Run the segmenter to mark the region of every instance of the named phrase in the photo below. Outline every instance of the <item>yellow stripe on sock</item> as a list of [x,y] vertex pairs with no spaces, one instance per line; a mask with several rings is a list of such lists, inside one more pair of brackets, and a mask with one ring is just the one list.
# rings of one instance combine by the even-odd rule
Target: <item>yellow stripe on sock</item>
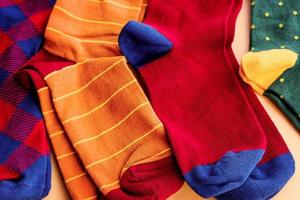
[[114,2],[116,1],[106,0],[88,0],[92,2],[103,3],[109,3],[113,5],[121,7],[127,9],[140,10],[140,8],[138,7],[125,5],[120,3]]
[[50,134],[49,135],[50,139],[51,138],[64,133],[64,131],[60,131]]
[[82,173],[82,174],[77,175],[71,178],[65,180],[65,183],[67,183],[74,180],[84,176],[86,175],[86,173]]
[[[54,71],[50,73],[44,77],[44,80],[46,80],[55,75],[56,74],[58,74],[66,70],[72,69],[82,65],[82,64],[95,60],[99,60],[99,58],[90,58],[88,59],[87,59],[83,61],[77,63],[61,69],[56,71]],[[119,59],[125,60],[125,57],[123,56],[117,56],[121,58]]]
[[36,91],[39,93],[49,89],[48,87],[44,87],[42,88],[41,88],[38,90]]
[[48,115],[47,114],[55,112],[53,109],[51,110],[49,110],[41,113],[44,115]]
[[105,101],[101,104],[89,111],[85,113],[75,117],[73,117],[63,121],[62,124],[65,124],[70,122],[76,120],[83,118],[93,113],[98,110],[104,106],[109,102],[110,102],[111,99],[123,90],[130,85],[137,82],[137,80],[133,80],[131,81],[120,88],[116,91]]
[[156,129],[163,126],[161,123],[159,124],[142,136],[136,139],[132,142],[122,149],[113,154],[112,155],[105,158],[103,158],[90,164],[85,166],[86,169],[90,168],[96,165],[111,159],[112,158],[120,154],[125,151],[133,145],[144,139],[146,137],[153,133]]
[[89,19],[82,18],[73,14],[67,10],[60,6],[56,5],[55,4],[54,9],[55,9],[59,10],[67,15],[72,18],[76,20],[88,23],[103,24],[109,25],[113,25],[122,27],[125,25],[123,24],[114,22],[106,21],[93,20]]
[[121,182],[118,180],[109,184],[104,185],[100,187],[99,186],[100,191],[101,191],[106,188],[119,184]]
[[53,99],[54,102],[56,102],[65,98],[73,95],[78,93],[82,91],[88,87],[90,85],[97,79],[107,72],[109,71],[115,66],[123,61],[125,62],[125,60],[121,59],[123,60],[120,60],[114,63],[102,72],[97,75],[88,82],[85,85],[78,89],[74,91],[61,96]]
[[57,157],[57,160],[59,160],[72,155],[76,153],[74,152],[69,152],[71,153],[67,153]]
[[168,148],[154,155],[144,159],[141,161],[134,163],[127,167],[124,167],[121,171],[122,173],[128,169],[129,168],[136,165],[140,164],[145,163],[144,160],[147,159],[147,160],[153,158],[157,157],[167,152],[171,151],[171,148]]
[[44,80],[46,80],[53,76],[54,75],[66,70],[77,67],[78,66],[85,63],[90,61],[93,60],[98,59],[96,58],[92,59],[90,59],[80,62],[77,63],[69,66],[67,67],[62,68],[64,69],[57,70],[50,73],[44,77]]
[[89,197],[82,200],[90,200],[97,199],[99,197],[97,196],[91,196],[93,197]]
[[94,40],[84,39],[80,39],[71,35],[69,35],[59,30],[48,26],[46,29],[47,30],[63,36],[77,41],[81,43],[87,43],[104,44],[110,44],[117,45],[118,47],[118,42],[109,41],[101,40]]
[[89,138],[83,139],[73,144],[74,148],[75,147],[80,144],[94,140],[100,137],[113,130],[119,126],[124,122],[138,110],[142,107],[148,104],[151,104],[148,101],[144,103],[143,103],[138,106],[133,110],[126,116],[121,120],[113,126],[111,128],[107,129],[104,131],[103,131],[95,136]]

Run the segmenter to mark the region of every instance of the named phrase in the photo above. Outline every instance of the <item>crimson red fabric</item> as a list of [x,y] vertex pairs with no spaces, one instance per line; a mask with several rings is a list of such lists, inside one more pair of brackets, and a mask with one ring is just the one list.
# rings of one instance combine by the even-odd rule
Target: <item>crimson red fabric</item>
[[[284,154],[290,153],[290,152],[284,140],[276,127],[270,117],[265,110],[262,105],[257,98],[253,90],[249,85],[242,81],[239,77],[238,71],[239,69],[239,65],[235,57],[231,46],[228,46],[228,58],[232,68],[238,80],[243,88],[248,101],[256,115],[257,118],[261,126],[264,131],[267,141],[267,147],[266,152],[263,157],[259,164],[263,164],[269,161],[274,158]],[[229,40],[233,40],[233,34],[228,34],[232,36]],[[234,27],[230,30],[234,33]]]
[[226,57],[226,47],[232,43],[226,41],[229,33],[228,21],[230,10],[234,9],[238,10],[241,1],[216,0],[210,1],[199,1],[171,0],[162,1],[152,0],[149,6],[146,18],[144,22],[154,27],[173,42],[173,50],[166,56],[138,69],[147,87],[153,107],[167,128],[171,142],[183,173],[187,173],[195,166],[215,163],[225,154],[231,151],[236,152],[247,150],[265,149],[266,143],[264,134],[256,117],[247,100],[242,88],[236,78],[236,74],[231,69]]
[[17,74],[22,73],[23,70],[26,69],[38,70],[39,74],[40,72],[41,77],[44,77],[50,73],[57,71],[65,67],[75,64],[75,62],[56,56],[43,49],[37,53],[37,54],[24,64],[24,67],[20,70],[19,70]]
[[[178,172],[178,168],[176,162],[172,157],[168,157],[158,161],[150,163],[137,165],[130,168],[125,172],[121,179],[121,188],[114,190],[108,194],[105,199],[115,200],[113,199],[128,200],[143,200],[162,199],[166,199],[176,192],[182,185],[182,179],[178,176],[174,176],[174,172]],[[134,195],[125,191],[134,191]],[[158,194],[161,196],[152,196]],[[144,195],[146,194],[152,194],[154,195]]]
[[50,73],[61,69],[67,66],[69,66],[75,64],[75,62],[64,59],[51,54],[43,49],[41,49],[41,50],[23,65],[25,66],[14,74],[15,79],[22,84],[22,86],[28,90],[37,90],[47,86],[43,78],[44,77]]
[[[226,51],[227,59],[231,68],[235,74],[235,76],[242,87],[247,99],[257,118],[260,123],[260,125],[264,131],[267,141],[267,147],[266,152],[263,157],[259,164],[263,164],[269,161],[274,158],[284,154],[290,153],[290,152],[284,140],[276,127],[270,117],[261,104],[255,94],[252,88],[241,79],[239,75],[239,64],[235,56],[231,45],[226,45]],[[234,38],[235,28],[235,24],[237,16],[239,12],[234,13],[236,14],[231,15],[230,19],[231,23],[229,22],[227,44],[231,44]]]
[[[164,57],[144,66],[133,65],[140,73],[147,87],[154,109],[167,128],[177,159],[187,181],[197,193],[205,197],[217,195],[219,199],[230,197],[250,198],[242,194],[247,193],[268,198],[278,192],[293,174],[294,161],[283,139],[251,89],[242,82],[238,74],[238,64],[231,49],[234,33],[235,21],[241,6],[242,0],[200,2],[180,1],[182,0],[160,2],[152,0],[149,7],[145,23],[157,29],[174,43],[173,51]],[[140,31],[139,24],[131,22],[127,24],[121,33],[119,40],[121,49],[125,56],[131,58],[139,52],[131,53],[135,46],[143,44],[135,44],[134,36],[136,32]],[[267,141],[267,149],[262,159],[252,161],[254,150],[265,149]],[[259,165],[253,167],[249,174],[245,175],[246,168],[259,162]],[[274,182],[273,186],[269,185],[270,181]],[[247,180],[243,179],[243,173]],[[263,189],[263,194],[259,191]],[[201,6],[205,2],[205,6]],[[243,159],[239,159],[242,155]]]

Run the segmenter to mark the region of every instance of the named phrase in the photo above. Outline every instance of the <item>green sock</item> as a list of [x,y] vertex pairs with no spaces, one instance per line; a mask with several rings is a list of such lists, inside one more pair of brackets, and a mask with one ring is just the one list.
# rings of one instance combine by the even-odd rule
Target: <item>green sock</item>
[[300,130],[300,65],[298,55],[300,51],[300,0],[277,0],[279,1],[251,0],[252,15],[251,34],[251,52],[247,54],[243,57],[241,72],[243,79],[251,85],[256,91],[272,100],[286,115],[298,130]]

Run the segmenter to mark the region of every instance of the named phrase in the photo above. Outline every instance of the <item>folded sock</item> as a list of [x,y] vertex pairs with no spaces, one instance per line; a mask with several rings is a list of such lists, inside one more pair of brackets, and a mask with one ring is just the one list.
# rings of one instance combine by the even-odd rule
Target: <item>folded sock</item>
[[[77,156],[83,167],[83,172],[77,172],[69,176],[64,176],[68,188],[85,177],[90,177],[98,194],[84,198],[98,198],[100,192],[108,199],[165,199],[176,191],[182,186],[183,182],[175,161],[172,157],[172,152],[163,126],[155,114],[139,84],[128,66],[125,58],[120,55],[117,41],[119,32],[128,20],[140,18],[145,6],[142,0],[123,1],[122,4],[103,1],[96,2],[92,1],[75,3],[59,0],[56,4],[49,20],[45,35],[46,39],[44,48],[48,53],[27,65],[17,74],[18,78],[24,81],[28,77],[33,80],[32,74],[36,74],[44,85],[38,91],[41,106],[50,138],[55,150],[60,148],[53,141],[65,136],[69,139],[66,145],[74,147],[56,151],[56,156],[63,174],[67,174],[67,163]],[[65,64],[63,59],[74,60],[75,64]],[[52,59],[58,59],[58,62],[50,63]]]
[[[233,35],[234,31],[226,28],[232,26],[226,19],[238,12],[241,1],[211,1],[204,6],[199,2],[178,0],[174,1],[159,1],[153,0],[149,6],[146,18],[144,22],[156,29],[165,36],[150,42],[151,38],[149,28],[137,22],[129,22],[123,29],[119,38],[119,46],[131,65],[137,69],[147,87],[154,110],[165,125],[177,160],[186,180],[195,191],[205,197],[215,196],[236,188],[243,184],[262,157],[266,147],[265,135],[240,85],[237,80],[236,76],[226,61],[226,55],[223,50],[232,44],[225,39],[227,34]],[[173,42],[174,48],[166,55],[148,64],[142,65],[153,59],[153,55],[162,56],[161,48],[166,38]],[[148,48],[155,50],[150,54],[142,49],[144,40],[153,45]],[[144,39],[141,39],[141,33],[144,28]]]
[[8,1],[0,1],[0,38],[1,42],[0,47],[0,109],[1,107],[0,117],[0,193],[1,199],[33,199],[40,199],[47,195],[50,188],[50,179],[46,178],[51,174],[51,167],[46,167],[49,162],[49,149],[46,138],[44,125],[37,101],[32,93],[25,90],[14,80],[13,75],[22,65],[38,51],[43,39],[42,35],[50,12],[55,1],[49,0],[43,0],[31,1],[27,0],[21,1]]

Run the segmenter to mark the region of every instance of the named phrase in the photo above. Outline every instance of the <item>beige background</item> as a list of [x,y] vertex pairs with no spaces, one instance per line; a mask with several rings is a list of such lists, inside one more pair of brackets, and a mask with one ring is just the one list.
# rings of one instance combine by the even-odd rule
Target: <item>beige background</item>
[[[288,183],[282,190],[282,191],[273,198],[273,200],[299,200],[300,196],[300,133],[295,130],[281,112],[267,99],[263,97],[259,97],[260,100],[284,138],[293,154],[296,161],[296,172],[292,179]],[[237,58],[239,62],[243,54],[247,52],[249,48],[249,38],[250,16],[250,4],[249,0],[244,0],[243,8],[238,17],[236,31],[235,39],[233,44],[233,48]],[[53,159],[53,168],[52,187],[51,191],[49,195],[45,200],[66,200],[70,199],[58,171],[57,166],[55,161]],[[168,199],[171,200],[204,200],[197,195],[185,184],[182,189]]]

